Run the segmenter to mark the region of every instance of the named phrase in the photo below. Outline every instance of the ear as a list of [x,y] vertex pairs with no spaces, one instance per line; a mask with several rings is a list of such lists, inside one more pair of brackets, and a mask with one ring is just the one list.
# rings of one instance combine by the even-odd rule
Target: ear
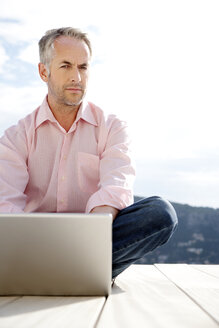
[[39,74],[41,78],[44,82],[48,82],[48,73],[46,67],[43,63],[39,63],[38,66]]

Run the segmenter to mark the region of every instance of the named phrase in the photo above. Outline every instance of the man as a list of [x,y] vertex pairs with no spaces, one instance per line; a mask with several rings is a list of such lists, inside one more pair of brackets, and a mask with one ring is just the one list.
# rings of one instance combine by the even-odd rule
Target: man
[[126,124],[114,115],[105,116],[102,110],[92,103],[85,101],[92,52],[91,45],[87,35],[79,30],[71,28],[61,28],[48,31],[39,41],[40,55],[39,72],[41,79],[48,85],[48,93],[41,106],[14,126],[8,129],[0,140],[0,212],[70,212],[111,213],[113,217],[113,278],[148,252],[166,242],[172,234],[177,224],[176,214],[170,203],[158,197],[152,197],[133,204],[132,184],[135,172],[132,163],[129,138]]

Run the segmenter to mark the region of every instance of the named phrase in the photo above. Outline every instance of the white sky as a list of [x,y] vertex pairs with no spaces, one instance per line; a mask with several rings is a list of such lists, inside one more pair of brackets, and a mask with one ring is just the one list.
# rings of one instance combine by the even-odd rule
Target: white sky
[[219,142],[218,138],[219,82],[219,2],[208,0],[157,0],[137,0],[133,1],[117,0],[54,1],[0,0],[0,132],[37,107],[42,101],[46,92],[46,88],[37,76],[38,50],[37,42],[47,29],[64,26],[78,27],[88,32],[93,43],[94,55],[89,94],[89,99],[107,111],[114,112],[128,121],[132,132],[137,165],[137,176],[134,193],[145,196],[158,194],[171,200],[196,205],[219,207]]

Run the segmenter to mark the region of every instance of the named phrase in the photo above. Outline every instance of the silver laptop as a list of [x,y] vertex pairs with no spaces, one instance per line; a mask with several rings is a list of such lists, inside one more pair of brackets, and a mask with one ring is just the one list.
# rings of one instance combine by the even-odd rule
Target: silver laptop
[[112,218],[110,214],[84,214],[32,213],[30,214],[0,214],[0,295],[65,295],[84,296],[109,295],[111,288],[112,264]]

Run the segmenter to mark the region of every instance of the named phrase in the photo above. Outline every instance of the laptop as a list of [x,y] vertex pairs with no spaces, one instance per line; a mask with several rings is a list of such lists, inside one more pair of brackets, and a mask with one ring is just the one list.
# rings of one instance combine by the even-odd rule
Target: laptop
[[111,288],[112,266],[112,216],[108,214],[32,213],[30,214],[0,214],[0,295],[38,295],[81,296],[106,296],[110,294]]

